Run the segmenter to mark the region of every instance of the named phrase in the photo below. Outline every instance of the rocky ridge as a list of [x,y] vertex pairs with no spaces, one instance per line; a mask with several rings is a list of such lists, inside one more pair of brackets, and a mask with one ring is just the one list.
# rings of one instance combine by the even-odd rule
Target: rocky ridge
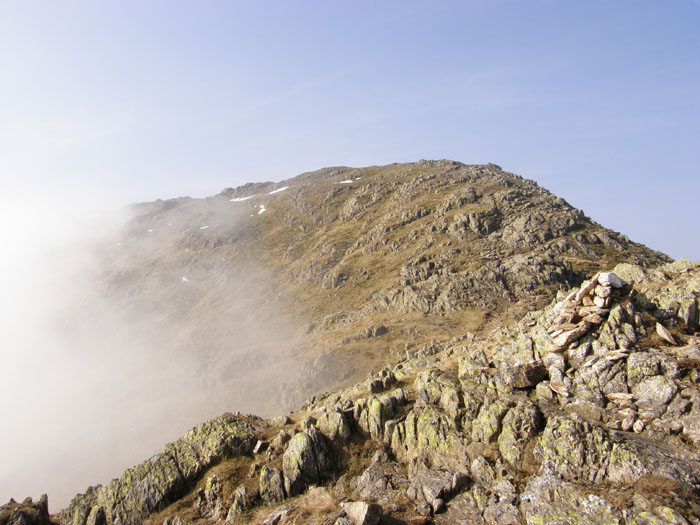
[[548,523],[675,524],[700,523],[700,334],[698,330],[698,301],[700,297],[700,265],[681,260],[652,270],[626,263],[596,274],[569,293],[562,292],[545,309],[527,314],[519,322],[481,337],[468,333],[430,345],[369,376],[365,383],[312,398],[299,411],[269,421],[232,414],[201,426],[106,487],[91,488],[54,519],[63,524],[110,523],[306,523],[333,524],[408,523]]

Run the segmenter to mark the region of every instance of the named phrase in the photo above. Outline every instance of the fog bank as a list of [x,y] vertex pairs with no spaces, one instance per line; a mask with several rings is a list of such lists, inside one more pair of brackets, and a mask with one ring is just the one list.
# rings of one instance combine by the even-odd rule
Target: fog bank
[[78,492],[97,483],[104,484],[130,466],[146,459],[192,426],[224,411],[245,411],[268,415],[296,394],[285,391],[303,369],[293,356],[293,339],[298,330],[281,305],[271,299],[263,268],[244,267],[216,253],[216,244],[204,236],[231,236],[246,213],[214,209],[232,203],[204,205],[208,218],[175,208],[167,218],[168,230],[159,237],[158,227],[167,228],[162,213],[148,213],[134,221],[131,215],[144,209],[105,212],[33,199],[16,199],[1,212],[3,256],[0,261],[2,332],[0,379],[4,432],[0,433],[0,502],[48,492],[51,511],[56,512]]

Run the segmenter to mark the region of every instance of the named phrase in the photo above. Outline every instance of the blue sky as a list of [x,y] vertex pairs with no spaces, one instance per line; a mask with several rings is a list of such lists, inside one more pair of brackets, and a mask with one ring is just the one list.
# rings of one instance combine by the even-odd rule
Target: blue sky
[[113,205],[185,195],[204,196],[250,181],[278,180],[330,165],[360,166],[446,157],[468,163],[492,162],[541,184],[606,226],[675,257],[700,258],[696,210],[700,185],[700,3],[694,0],[572,1],[240,1],[84,1],[43,2],[4,0],[0,3],[0,179],[5,195],[17,202],[28,196],[72,203],[87,200]]

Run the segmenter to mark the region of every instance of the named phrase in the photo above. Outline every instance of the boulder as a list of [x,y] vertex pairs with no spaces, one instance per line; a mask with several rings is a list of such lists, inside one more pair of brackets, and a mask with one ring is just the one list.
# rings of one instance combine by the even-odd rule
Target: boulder
[[322,477],[334,469],[335,465],[330,444],[325,436],[316,427],[297,434],[291,439],[283,457],[284,486],[286,494],[291,497],[300,493],[310,484],[320,481]]
[[664,414],[666,410],[666,405],[672,400],[678,389],[673,381],[664,376],[655,376],[646,378],[639,382],[633,389],[634,398],[639,410],[639,416],[647,420],[657,418]]
[[457,378],[446,372],[436,369],[431,369],[418,374],[414,382],[414,386],[416,393],[425,403],[436,404],[442,407],[450,417],[455,418],[458,416],[460,405],[460,386]]
[[316,425],[320,432],[322,433],[332,442],[340,445],[345,443],[351,438],[351,428],[348,419],[345,414],[339,411],[330,411],[322,414],[319,418]]
[[267,465],[264,465],[261,470],[259,481],[259,488],[260,498],[266,502],[277,502],[281,501],[285,498],[284,477],[280,471]]
[[211,519],[218,520],[224,518],[225,508],[222,493],[222,484],[220,479],[215,474],[208,477],[205,484],[204,489],[199,489],[197,493],[198,499],[195,504],[201,515],[213,518]]
[[375,503],[370,503],[359,501],[354,502],[346,502],[341,505],[347,516],[353,525],[377,525],[381,519],[382,515],[382,507]]
[[229,508],[225,521],[226,524],[235,523],[238,515],[251,506],[251,500],[248,496],[246,487],[242,485],[237,488],[232,495],[233,500]]
[[659,443],[639,436],[631,437],[627,434],[608,430],[601,426],[588,423],[575,413],[568,417],[556,415],[549,417],[544,431],[539,439],[535,452],[552,472],[567,481],[589,483],[595,485],[604,485],[608,483],[633,483],[647,476],[654,476],[667,479],[686,487],[690,490],[700,482],[700,461],[692,455],[673,450]]
[[436,468],[443,467],[451,467],[460,468],[467,453],[468,439],[458,431],[456,423],[440,410],[431,405],[421,408],[414,408],[407,415],[405,419],[394,427],[390,441],[392,451],[399,460],[405,462],[416,457],[423,457],[430,461]]
[[547,376],[547,371],[544,365],[540,362],[517,363],[512,364],[502,361],[498,367],[498,372],[501,380],[510,387],[519,389],[528,388],[535,386]]
[[354,408],[354,416],[359,427],[362,431],[373,439],[380,439],[384,438],[384,430],[387,423],[393,418],[399,407],[406,403],[405,394],[402,389],[397,389],[391,393],[377,397],[372,395],[367,400],[362,399],[357,401]]
[[412,499],[416,500],[419,504],[424,503],[430,506],[433,512],[437,512],[435,508],[438,500],[444,504],[468,485],[470,481],[470,477],[462,470],[429,468],[424,462],[419,461],[409,467],[409,473],[410,486],[407,493]]

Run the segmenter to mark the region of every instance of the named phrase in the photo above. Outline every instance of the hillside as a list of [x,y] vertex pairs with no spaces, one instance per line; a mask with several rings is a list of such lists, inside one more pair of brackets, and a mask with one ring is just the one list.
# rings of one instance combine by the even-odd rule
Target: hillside
[[[182,198],[134,205],[129,210],[131,218],[115,236],[109,235],[95,249],[94,271],[84,278],[90,292],[82,310],[66,316],[98,331],[98,345],[89,344],[90,359],[98,364],[101,352],[110,352],[110,362],[131,374],[119,384],[101,382],[97,368],[88,379],[96,385],[94,405],[119,389],[117,412],[123,414],[104,438],[109,452],[68,461],[83,479],[105,480],[154,451],[195,423],[232,410],[272,417],[297,408],[308,397],[353,386],[390,363],[425,359],[469,338],[485,338],[546,305],[560,292],[580,284],[584,279],[624,261],[650,269],[671,260],[600,225],[538,185],[493,165],[470,166],[450,161],[425,161],[366,168],[328,168],[276,183],[247,184],[205,199]],[[156,500],[156,508],[199,480],[207,469],[232,453],[227,441],[186,473],[179,470],[184,483]],[[271,423],[256,417],[244,417],[246,440],[236,445],[244,455]],[[239,416],[226,416],[212,428],[236,427]],[[199,453],[202,443],[186,445]]]
[[213,395],[225,390],[225,406],[230,407],[238,387],[253,395],[241,395],[241,409],[268,416],[293,407],[314,392],[356,382],[387,359],[418,350],[435,339],[491,329],[547,303],[560,288],[576,285],[586,276],[624,260],[652,267],[670,259],[603,227],[537,185],[494,166],[469,166],[449,161],[426,161],[360,169],[328,168],[277,183],[249,184],[206,199],[178,199],[138,205],[124,234],[106,250],[100,280],[110,298],[136,319],[158,313],[158,327],[149,322],[143,332],[157,333],[158,346],[195,356]]
[[[353,387],[312,398],[298,411],[268,420],[240,414],[226,414],[201,425],[105,487],[92,487],[55,518],[60,523],[184,524],[189,523],[333,524],[338,525],[421,523],[700,524],[700,334],[698,328],[700,265],[683,260],[650,271],[627,263],[618,265],[613,273],[599,272],[579,287],[561,294],[543,310],[529,313],[520,322],[481,338],[470,333],[445,341],[436,341],[429,350],[413,358],[405,357]],[[7,505],[4,511],[44,513],[35,523],[46,523],[46,501]]]

